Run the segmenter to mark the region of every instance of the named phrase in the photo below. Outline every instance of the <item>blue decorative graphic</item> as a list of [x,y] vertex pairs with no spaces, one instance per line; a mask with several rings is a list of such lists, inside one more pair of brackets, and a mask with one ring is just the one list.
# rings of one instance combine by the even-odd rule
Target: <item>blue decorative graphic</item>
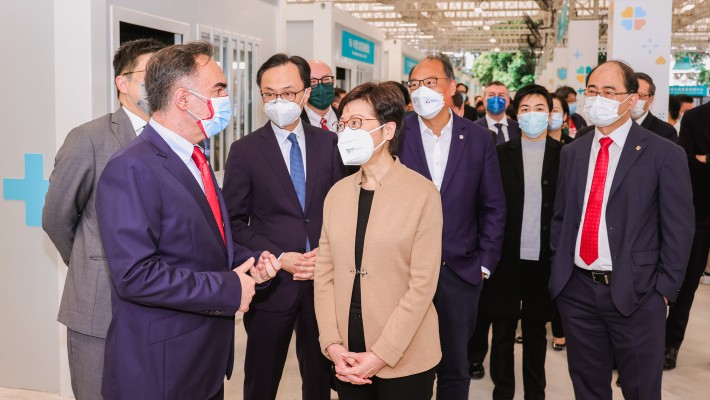
[[568,72],[567,68],[563,67],[557,69],[557,75],[560,80],[566,80],[567,78],[567,72]]
[[647,43],[643,44],[642,47],[648,50],[648,54],[651,55],[655,49],[656,49],[660,46],[658,44],[654,43],[652,38],[649,37]]
[[579,51],[579,50],[576,50],[576,51],[573,55],[577,61],[578,59],[579,61],[580,57],[584,54]]
[[349,58],[370,64],[374,64],[375,50],[375,45],[373,41],[368,40],[346,31],[342,31],[342,53],[343,57]]
[[25,213],[26,225],[32,227],[41,227],[41,217],[45,199],[45,195],[49,186],[49,181],[43,178],[43,155],[39,154],[24,154],[24,161],[25,177],[21,179],[3,178],[3,200],[19,200],[25,202]]
[[558,45],[562,45],[565,39],[566,39],[568,30],[569,22],[569,0],[565,0],[562,5],[559,16],[557,26],[557,31],[556,40]]
[[404,56],[403,59],[403,74],[408,75],[412,68],[414,68],[418,63],[417,61],[413,59],[406,56]]

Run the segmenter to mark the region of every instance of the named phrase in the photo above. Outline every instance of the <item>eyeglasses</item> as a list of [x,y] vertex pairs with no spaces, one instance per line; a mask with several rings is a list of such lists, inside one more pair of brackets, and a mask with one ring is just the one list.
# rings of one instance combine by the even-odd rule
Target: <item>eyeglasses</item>
[[605,98],[610,99],[615,99],[617,95],[630,94],[634,94],[631,92],[613,92],[608,90],[598,91],[594,89],[584,89],[583,93],[587,97],[595,97],[599,95],[600,95]]
[[310,79],[311,85],[311,87],[315,88],[316,87],[321,83],[327,85],[333,84],[336,77],[332,76],[324,76],[320,78],[312,78]]
[[446,78],[429,77],[421,80],[411,80],[407,82],[407,85],[410,90],[414,90],[418,89],[421,85],[423,83],[425,87],[431,88],[435,87],[437,84],[439,79],[449,79],[447,78]]
[[271,102],[277,100],[279,97],[283,100],[292,102],[295,101],[297,94],[306,90],[304,89],[294,92],[289,91],[283,92],[279,94],[271,93],[261,93],[262,100],[265,102]]
[[129,81],[133,81],[133,78],[132,80],[131,75],[138,73],[142,73],[146,72],[145,68],[144,70],[139,70],[129,71],[122,74],[121,75],[121,76],[125,76]]
[[343,131],[346,126],[354,130],[356,129],[360,129],[362,125],[362,121],[370,121],[368,120],[379,121],[375,118],[367,118],[353,117],[346,121],[337,121],[332,125],[335,126],[338,133]]
[[637,92],[638,97],[642,100],[646,100],[652,96],[654,95],[652,94],[644,94],[640,92]]

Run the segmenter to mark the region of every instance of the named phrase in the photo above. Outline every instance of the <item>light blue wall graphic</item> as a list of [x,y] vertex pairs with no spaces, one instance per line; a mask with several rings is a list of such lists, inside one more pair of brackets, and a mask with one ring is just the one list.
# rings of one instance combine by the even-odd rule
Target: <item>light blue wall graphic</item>
[[342,31],[342,56],[370,64],[374,64],[375,56],[375,44],[371,41],[346,31]]
[[26,225],[32,227],[41,227],[41,222],[42,210],[49,185],[49,181],[43,178],[43,155],[39,154],[24,154],[24,163],[25,177],[21,179],[7,178],[3,178],[3,200],[17,200],[25,202],[25,213]]
[[406,76],[410,73],[411,69],[415,67],[418,63],[418,61],[409,57],[405,56],[403,58],[403,72]]

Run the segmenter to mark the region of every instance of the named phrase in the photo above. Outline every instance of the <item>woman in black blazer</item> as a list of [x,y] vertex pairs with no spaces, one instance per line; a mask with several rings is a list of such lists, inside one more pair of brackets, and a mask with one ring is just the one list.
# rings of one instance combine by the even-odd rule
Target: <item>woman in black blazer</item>
[[479,312],[484,313],[492,320],[493,332],[491,348],[490,374],[495,386],[492,399],[513,399],[515,391],[514,364],[513,350],[517,321],[521,319],[523,335],[523,370],[525,399],[543,399],[546,384],[544,366],[547,343],[546,334],[546,323],[550,319],[552,306],[547,287],[550,274],[550,231],[559,165],[559,157],[562,144],[547,136],[548,124],[551,117],[552,97],[544,87],[537,85],[528,85],[518,91],[514,101],[523,135],[497,147],[507,206],[506,230],[503,246],[503,256],[495,272],[485,284],[483,288]]

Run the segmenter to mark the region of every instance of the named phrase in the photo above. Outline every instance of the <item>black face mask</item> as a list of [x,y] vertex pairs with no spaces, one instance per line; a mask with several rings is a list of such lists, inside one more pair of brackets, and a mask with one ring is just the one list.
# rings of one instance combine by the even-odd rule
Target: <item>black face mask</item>
[[486,111],[480,112],[478,110],[476,114],[478,118],[482,118],[485,117],[486,113],[484,112]]

